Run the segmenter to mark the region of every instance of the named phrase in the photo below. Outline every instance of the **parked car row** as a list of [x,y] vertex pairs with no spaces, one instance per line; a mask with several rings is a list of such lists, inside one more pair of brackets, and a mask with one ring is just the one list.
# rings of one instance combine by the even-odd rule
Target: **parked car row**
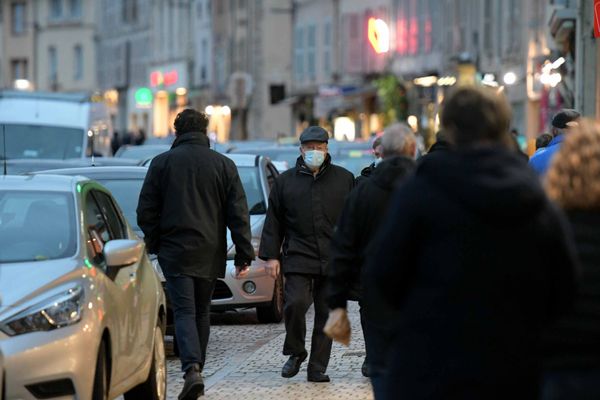
[[0,349],[4,358],[4,391],[6,398],[32,399],[71,396],[101,400],[124,394],[126,399],[166,399],[166,369],[163,337],[166,321],[166,301],[159,279],[144,248],[144,244],[130,226],[110,192],[100,184],[87,178],[52,175],[0,176],[0,294]]

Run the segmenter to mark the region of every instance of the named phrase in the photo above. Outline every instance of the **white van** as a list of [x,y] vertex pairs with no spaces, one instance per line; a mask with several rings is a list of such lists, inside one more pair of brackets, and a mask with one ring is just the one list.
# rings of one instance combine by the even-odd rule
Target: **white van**
[[15,91],[0,91],[0,156],[9,159],[62,159],[83,158],[93,156],[108,156],[112,154],[110,144],[113,132],[107,106],[102,102],[92,102],[90,95]]

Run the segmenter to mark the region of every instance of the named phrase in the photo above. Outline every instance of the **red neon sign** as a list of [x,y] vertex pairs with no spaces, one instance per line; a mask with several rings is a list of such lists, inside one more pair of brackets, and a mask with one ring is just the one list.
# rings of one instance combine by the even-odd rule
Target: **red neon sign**
[[178,70],[171,70],[166,72],[160,71],[152,71],[150,75],[150,86],[153,87],[165,86],[166,87],[176,85],[179,79]]
[[600,0],[595,0],[594,5],[594,37],[599,38],[600,38]]
[[384,21],[380,19],[373,18],[369,18],[368,23],[368,39],[375,52],[379,54],[388,52],[390,45],[390,34],[388,25]]

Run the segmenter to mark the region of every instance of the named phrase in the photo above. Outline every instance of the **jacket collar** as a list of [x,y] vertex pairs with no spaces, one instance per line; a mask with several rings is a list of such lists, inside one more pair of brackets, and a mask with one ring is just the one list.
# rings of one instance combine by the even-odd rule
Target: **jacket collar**
[[300,155],[297,160],[296,165],[296,169],[297,173],[307,174],[308,175],[313,176],[317,179],[326,171],[331,163],[331,157],[329,153],[328,153],[319,171],[315,177],[312,171],[306,164],[302,156]]
[[547,147],[553,146],[557,144],[562,143],[565,139],[565,134],[563,133],[553,138],[551,142],[549,143]]
[[206,147],[210,147],[210,142],[206,134],[199,132],[188,132],[178,136],[173,143],[171,148],[174,148],[184,144],[196,145],[200,145]]

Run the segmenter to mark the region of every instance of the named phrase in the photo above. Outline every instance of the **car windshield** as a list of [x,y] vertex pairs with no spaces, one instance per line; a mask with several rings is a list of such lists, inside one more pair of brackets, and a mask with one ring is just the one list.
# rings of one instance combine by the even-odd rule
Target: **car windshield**
[[0,253],[0,263],[39,261],[71,257],[75,254],[77,243],[75,215],[72,195],[68,193],[29,191],[0,191],[0,241],[2,249]]
[[333,164],[340,166],[346,169],[351,172],[354,176],[358,176],[364,168],[370,165],[375,159],[371,156],[363,156],[359,157],[344,157],[334,158],[332,161]]
[[140,193],[143,183],[143,179],[96,179],[110,191],[117,202],[128,222],[135,231],[140,232],[141,230],[137,224],[137,217],[136,210]]
[[[139,196],[143,183],[143,179],[104,179],[94,178],[110,190],[120,207],[126,219],[135,231],[140,232],[141,230],[137,224],[137,216],[136,212]],[[249,209],[251,215],[266,213],[266,204],[259,180],[258,169],[254,167],[238,167],[240,178],[246,194]]]
[[254,167],[238,167],[239,174],[247,199],[248,207],[250,215],[266,214],[266,205],[258,173],[258,168]]
[[83,151],[83,142],[84,134],[83,129],[49,126],[12,124],[0,125],[0,133],[5,132],[5,136],[6,149],[4,149],[4,140],[0,140],[0,158],[6,156],[7,159],[57,159],[78,158],[82,157]]
[[115,156],[116,157],[132,159],[145,160],[167,151],[170,149],[170,145],[158,146],[151,145],[145,146],[131,146],[124,148],[120,149]]

